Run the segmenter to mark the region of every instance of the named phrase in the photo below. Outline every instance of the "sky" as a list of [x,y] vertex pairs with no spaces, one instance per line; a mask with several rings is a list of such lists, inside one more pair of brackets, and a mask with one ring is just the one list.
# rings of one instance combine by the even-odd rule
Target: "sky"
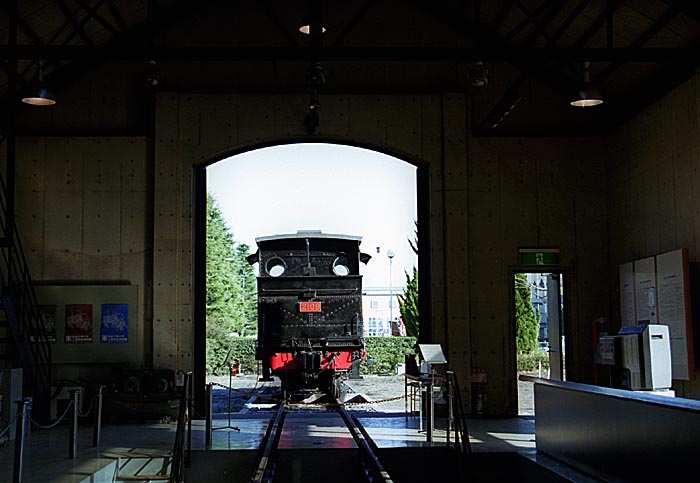
[[[300,230],[319,230],[328,233],[362,236],[361,250],[373,257],[361,270],[364,287],[389,286],[405,286],[405,271],[411,272],[418,261],[408,242],[415,238],[416,202],[416,167],[396,158],[370,150],[340,145],[309,143],[277,146],[255,150],[222,160],[207,168],[207,189],[216,201],[235,240],[251,246],[251,253],[256,251],[255,237],[296,232]],[[390,250],[395,253],[390,263],[386,253]]]

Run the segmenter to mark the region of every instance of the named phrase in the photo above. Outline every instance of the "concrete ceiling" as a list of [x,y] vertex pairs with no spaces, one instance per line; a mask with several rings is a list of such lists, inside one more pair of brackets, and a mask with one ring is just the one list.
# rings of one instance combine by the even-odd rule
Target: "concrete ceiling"
[[[123,93],[123,101],[137,109],[145,88],[143,82],[151,60],[156,61],[161,81],[157,89],[196,92],[260,93],[309,92],[307,73],[310,63],[317,61],[325,68],[326,83],[317,91],[321,103],[325,93],[379,93],[468,92],[472,98],[472,128],[477,135],[600,135],[610,131],[689,78],[700,63],[700,2],[660,0],[506,0],[356,1],[325,0],[241,2],[237,1],[117,0],[7,0],[0,3],[0,91],[7,107],[35,80],[40,61],[46,79],[60,95],[87,81],[100,89]],[[590,81],[602,91],[606,103],[594,108],[573,108],[567,103],[582,83],[584,61],[590,61]],[[327,28],[325,34],[302,35],[297,29],[303,17],[310,14]],[[483,61],[490,82],[481,90],[468,85],[478,61]],[[143,116],[133,114],[121,125],[108,127],[128,131],[141,129]]]

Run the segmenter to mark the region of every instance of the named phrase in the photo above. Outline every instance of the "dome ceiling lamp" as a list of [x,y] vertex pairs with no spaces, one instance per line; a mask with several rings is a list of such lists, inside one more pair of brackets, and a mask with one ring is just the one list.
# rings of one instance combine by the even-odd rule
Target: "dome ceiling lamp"
[[48,106],[56,104],[56,97],[50,88],[44,83],[43,76],[43,60],[38,62],[37,82],[33,83],[26,95],[21,98],[23,103],[36,106]]
[[590,81],[589,68],[590,64],[587,60],[584,64],[583,83],[575,99],[570,102],[571,105],[575,107],[590,107],[599,105],[603,103],[603,98],[599,89],[591,85]]
[[[300,26],[298,30],[303,34],[308,35],[310,35],[311,31],[310,22],[308,16],[305,16],[302,21]],[[327,31],[326,30],[325,26],[321,26],[321,33],[325,33]]]

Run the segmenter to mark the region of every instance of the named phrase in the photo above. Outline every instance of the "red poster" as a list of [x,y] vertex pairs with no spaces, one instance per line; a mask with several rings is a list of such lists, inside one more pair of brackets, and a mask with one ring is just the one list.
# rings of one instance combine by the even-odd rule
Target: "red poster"
[[65,343],[91,343],[93,338],[93,308],[91,304],[73,304],[65,306]]

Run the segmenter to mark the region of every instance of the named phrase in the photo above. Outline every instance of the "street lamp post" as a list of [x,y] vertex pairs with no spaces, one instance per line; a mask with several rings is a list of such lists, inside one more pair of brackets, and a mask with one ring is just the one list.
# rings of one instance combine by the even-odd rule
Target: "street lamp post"
[[390,296],[389,301],[390,315],[390,319],[389,324],[390,330],[392,329],[393,319],[393,295],[392,272],[392,264],[393,258],[395,254],[392,250],[387,250],[387,256],[389,259],[389,286]]

